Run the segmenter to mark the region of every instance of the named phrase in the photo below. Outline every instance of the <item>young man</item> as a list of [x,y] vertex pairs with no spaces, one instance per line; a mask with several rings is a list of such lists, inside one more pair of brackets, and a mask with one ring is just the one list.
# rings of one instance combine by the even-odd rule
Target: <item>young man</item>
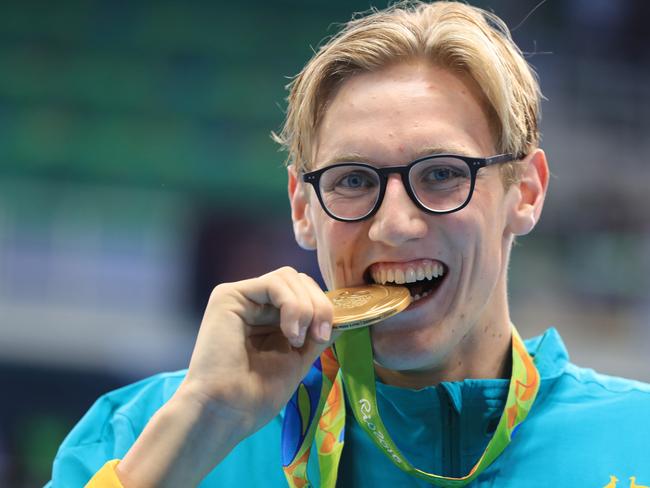
[[[555,330],[522,344],[509,318],[506,273],[512,241],[534,229],[542,210],[549,174],[545,153],[538,147],[539,90],[535,77],[498,17],[458,2],[399,5],[353,21],[318,51],[292,84],[286,125],[277,139],[289,149],[289,190],[296,241],[304,248],[316,250],[322,275],[330,290],[373,283],[406,283],[414,300],[406,310],[361,332],[332,333],[333,310],[330,301],[311,278],[287,267],[258,278],[216,286],[208,304],[188,370],[156,376],[102,397],[68,436],[54,462],[52,486],[107,486],[142,487],[165,486],[307,486],[307,480],[322,486],[551,486],[615,487],[618,479],[650,484],[649,424],[650,386],[599,375],[572,365]],[[323,412],[314,412],[321,386],[332,383]],[[361,380],[356,372],[364,368],[376,381]],[[329,348],[334,340],[342,378]],[[286,411],[282,410],[298,387],[298,393]],[[279,446],[284,417],[283,450]]]

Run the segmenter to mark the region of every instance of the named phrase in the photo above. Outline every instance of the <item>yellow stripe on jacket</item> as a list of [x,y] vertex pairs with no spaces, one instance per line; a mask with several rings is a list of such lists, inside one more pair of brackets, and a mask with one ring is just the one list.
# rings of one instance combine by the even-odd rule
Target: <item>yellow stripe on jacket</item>
[[118,458],[107,462],[100,470],[96,472],[89,482],[85,486],[85,488],[124,488],[117,476],[115,468],[120,461]]

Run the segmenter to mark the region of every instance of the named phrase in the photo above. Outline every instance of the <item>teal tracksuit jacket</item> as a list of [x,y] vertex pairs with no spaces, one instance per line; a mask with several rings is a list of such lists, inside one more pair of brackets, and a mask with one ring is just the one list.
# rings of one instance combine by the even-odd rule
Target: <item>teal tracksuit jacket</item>
[[[565,347],[555,329],[549,329],[544,335],[525,341],[542,378],[539,394],[528,417],[517,431],[510,445],[470,486],[507,488],[538,487],[623,488],[650,487],[650,384],[601,375],[570,363]],[[468,473],[482,453],[501,415],[507,394],[508,379],[450,381],[420,390],[406,390],[377,383],[378,402],[385,424],[398,446],[414,466],[427,471],[450,476],[461,476]],[[184,377],[185,371],[158,375],[101,396],[63,442],[54,461],[52,479],[45,488],[80,488],[109,460],[123,457],[151,417],[172,395]],[[282,419],[280,415],[265,427],[241,443],[201,483],[200,487],[287,487],[281,467],[280,438]],[[337,486],[358,488],[431,486],[401,472],[371,443],[352,417],[348,415],[345,433],[345,444],[339,469]],[[317,464],[315,460],[309,464],[310,479],[318,484]]]

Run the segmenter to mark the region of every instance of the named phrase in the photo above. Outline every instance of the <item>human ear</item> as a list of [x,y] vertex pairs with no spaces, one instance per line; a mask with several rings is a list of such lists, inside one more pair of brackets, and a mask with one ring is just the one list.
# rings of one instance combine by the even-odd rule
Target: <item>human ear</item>
[[507,192],[514,195],[512,205],[508,213],[508,229],[514,235],[518,236],[525,235],[532,231],[540,217],[542,210],[548,186],[549,174],[548,164],[543,150],[538,148],[529,154],[524,160],[525,168],[519,178]]
[[313,224],[309,215],[309,198],[308,189],[304,183],[299,180],[295,167],[290,164],[287,169],[288,173],[288,191],[291,207],[291,214],[295,239],[299,246],[306,250],[316,250],[316,242]]

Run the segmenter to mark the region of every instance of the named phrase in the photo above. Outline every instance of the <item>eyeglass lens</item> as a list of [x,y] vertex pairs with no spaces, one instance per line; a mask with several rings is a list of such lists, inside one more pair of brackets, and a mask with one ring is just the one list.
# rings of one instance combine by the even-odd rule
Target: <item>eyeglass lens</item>
[[[414,194],[421,204],[429,210],[443,212],[453,210],[463,205],[469,196],[471,184],[471,176],[468,164],[463,160],[451,157],[424,159],[410,167],[408,180]],[[332,214],[342,219],[357,219],[368,215],[376,205],[380,192],[380,175],[371,168],[351,164],[332,167],[323,173],[320,180],[320,190],[323,203]]]

